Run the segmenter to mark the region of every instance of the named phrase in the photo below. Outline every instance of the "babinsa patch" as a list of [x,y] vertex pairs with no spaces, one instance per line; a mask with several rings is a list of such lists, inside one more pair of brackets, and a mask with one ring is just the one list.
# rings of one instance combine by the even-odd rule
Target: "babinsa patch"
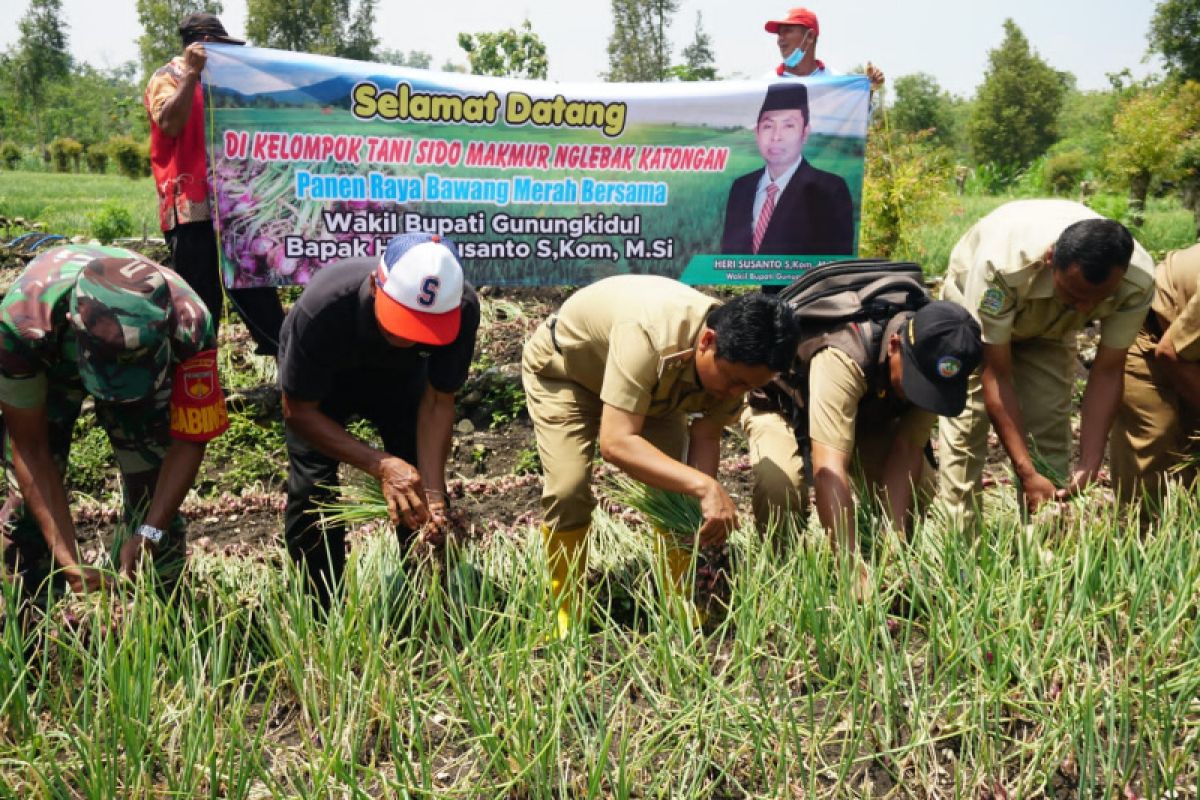
[[229,424],[224,398],[217,375],[216,350],[210,350],[198,354],[179,365],[176,369],[173,383],[171,401],[171,433],[174,438],[195,441],[208,441],[224,432]]
[[191,369],[183,373],[183,383],[186,394],[191,398],[200,401],[206,400],[213,393],[213,378],[210,370],[206,366],[200,369]]

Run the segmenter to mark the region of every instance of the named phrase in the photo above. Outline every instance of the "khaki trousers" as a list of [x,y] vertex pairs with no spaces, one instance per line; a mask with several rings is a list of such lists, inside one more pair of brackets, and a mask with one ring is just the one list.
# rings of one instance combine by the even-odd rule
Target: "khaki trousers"
[[[802,530],[808,511],[808,492],[805,484],[804,463],[793,429],[779,412],[754,409],[747,405],[741,414],[740,423],[747,438],[754,481],[752,504],[756,522],[760,529],[766,529],[772,521],[778,521],[790,514],[798,514],[797,527]],[[884,468],[897,432],[899,419],[881,425],[859,422],[855,430],[855,448],[851,465],[851,475],[861,474],[872,494],[883,486]],[[923,492],[927,500],[933,486],[933,470],[928,461],[924,461],[918,487],[918,498]]]
[[[1035,339],[1012,343],[1013,380],[1021,414],[1029,442],[1034,444],[1048,463],[1063,474],[1068,473],[1071,447],[1070,417],[1073,385],[1074,349],[1059,340]],[[938,502],[957,524],[965,527],[977,525],[982,473],[986,460],[991,422],[984,404],[980,370],[970,378],[968,401],[963,413],[955,418],[942,418],[939,425],[939,461]]]
[[[537,359],[530,356],[534,349],[527,346],[522,364],[522,379],[526,394],[528,411],[533,423],[544,479],[542,498],[545,525],[552,530],[570,530],[589,525],[595,502],[590,486],[603,404],[598,395],[573,381],[545,378],[537,373]],[[681,412],[660,418],[646,418],[641,435],[670,457],[682,460],[686,457],[689,432],[686,413]],[[533,335],[544,335],[544,326]]]
[[757,526],[761,530],[766,530],[771,522],[778,522],[793,514],[798,515],[797,528],[803,528],[803,521],[808,512],[808,494],[804,479],[804,464],[793,429],[780,413],[752,408],[748,405],[743,408],[739,421],[747,440],[753,476],[752,507]]
[[[1123,395],[1110,440],[1110,460],[1113,483],[1119,499],[1125,503],[1144,498],[1152,505],[1160,498],[1170,469],[1181,461],[1182,455],[1196,446],[1189,439],[1200,434],[1200,415],[1195,408],[1184,404],[1154,356],[1155,341],[1143,330],[1127,354]],[[1186,483],[1196,479],[1194,468],[1180,475]]]

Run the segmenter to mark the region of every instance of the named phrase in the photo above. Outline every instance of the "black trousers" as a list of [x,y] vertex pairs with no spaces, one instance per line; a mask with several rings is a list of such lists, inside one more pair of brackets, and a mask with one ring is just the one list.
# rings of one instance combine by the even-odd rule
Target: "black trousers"
[[[224,294],[215,233],[210,220],[181,224],[164,234],[172,256],[172,267],[197,293],[213,316],[215,330],[222,316]],[[257,288],[229,289],[227,293],[233,307],[245,322],[256,345],[256,354],[274,356],[278,354],[278,344],[284,312],[275,287]]]
[[[306,571],[309,589],[324,608],[328,608],[333,594],[340,585],[346,561],[346,531],[344,525],[323,520],[318,507],[338,499],[338,461],[320,452],[289,427],[285,432],[289,463],[287,504],[285,514],[285,540],[289,555]],[[374,425],[382,440],[384,450],[416,467],[416,427],[418,406],[427,381],[423,370],[411,375],[398,375],[362,370],[339,374],[336,392],[319,404],[320,410],[342,426],[353,419],[364,419]],[[414,531],[399,525],[396,531],[402,550],[410,544]]]

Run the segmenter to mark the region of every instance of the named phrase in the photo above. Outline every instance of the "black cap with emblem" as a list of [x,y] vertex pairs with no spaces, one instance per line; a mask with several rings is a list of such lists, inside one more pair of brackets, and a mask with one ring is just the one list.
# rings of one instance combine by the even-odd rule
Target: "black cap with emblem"
[[962,307],[951,302],[935,301],[927,304],[914,314],[900,330],[903,367],[902,385],[906,398],[916,406],[943,416],[957,416],[965,408],[969,377],[982,361],[982,342],[980,324]]
[[178,29],[185,45],[206,39],[216,42],[239,45],[245,45],[244,40],[231,37],[223,26],[218,17],[213,14],[204,12],[198,12],[187,15],[180,23]]

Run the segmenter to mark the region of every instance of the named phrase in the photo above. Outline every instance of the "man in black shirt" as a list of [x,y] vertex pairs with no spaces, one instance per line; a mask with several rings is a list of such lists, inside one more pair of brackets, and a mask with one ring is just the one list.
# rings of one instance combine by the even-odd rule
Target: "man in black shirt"
[[[287,317],[282,328],[279,360],[289,462],[288,500],[285,518],[285,537],[290,556],[305,565],[312,589],[325,607],[345,568],[345,529],[341,524],[322,522],[317,506],[335,500],[338,463],[347,462],[379,480],[402,546],[422,524],[445,525],[445,470],[455,412],[455,394],[467,377],[479,321],[479,301],[473,288],[465,282],[454,243],[434,235],[401,235],[391,241],[382,259],[350,259],[327,266],[314,278]],[[350,434],[344,426],[351,417],[362,417],[377,427],[385,449],[378,450]]]

